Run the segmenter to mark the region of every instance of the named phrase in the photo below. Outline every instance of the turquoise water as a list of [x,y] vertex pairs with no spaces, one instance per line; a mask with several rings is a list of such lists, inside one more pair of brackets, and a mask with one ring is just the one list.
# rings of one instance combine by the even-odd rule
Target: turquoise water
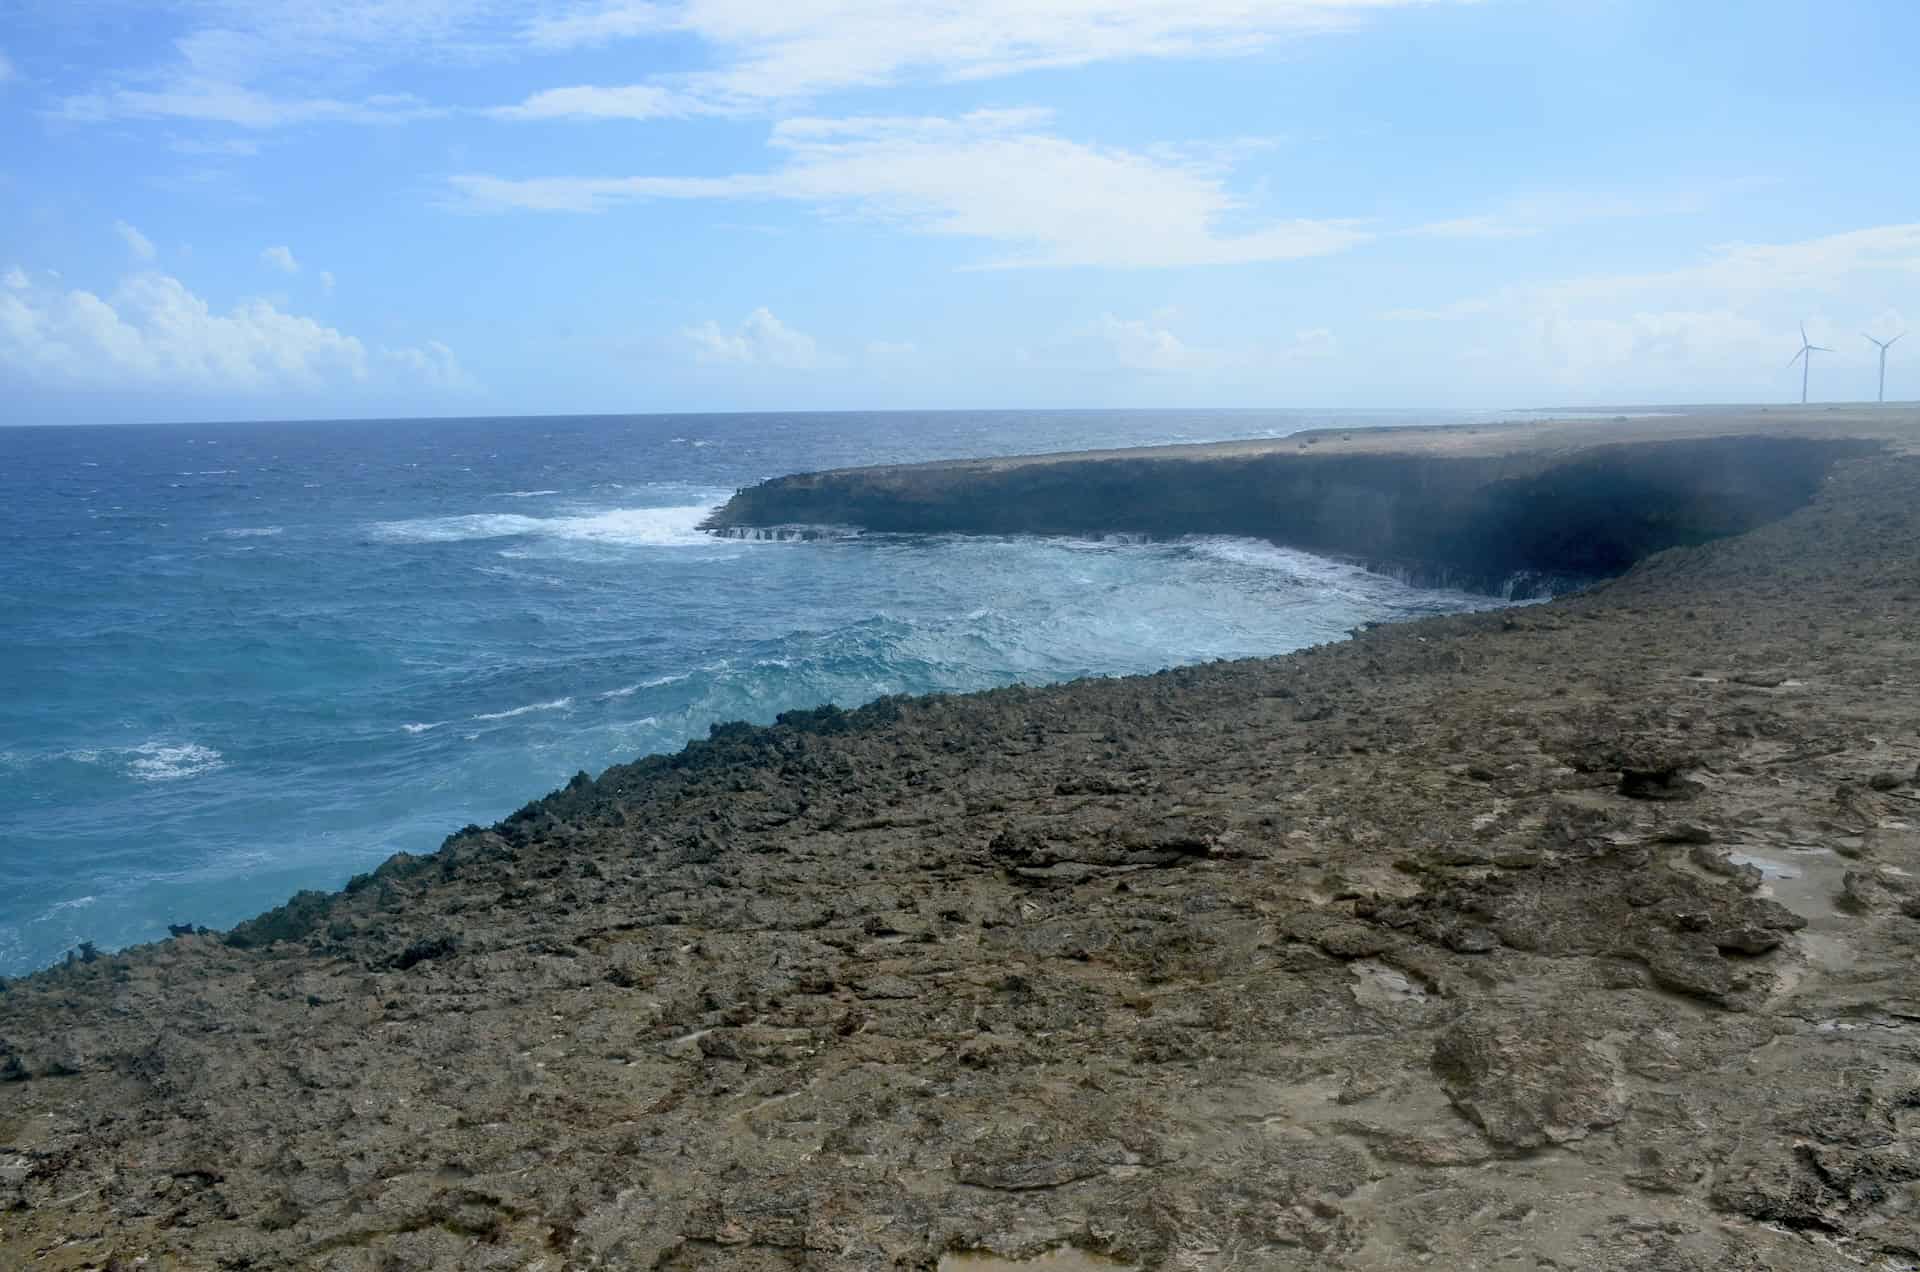
[[793,706],[1151,670],[1206,659],[1272,653],[1337,638],[1357,623],[1484,605],[1482,598],[1417,590],[1335,563],[1253,541],[1209,538],[1154,544],[1025,538],[874,537],[778,543],[720,540],[695,531],[699,518],[738,486],[786,472],[860,463],[1284,434],[1306,426],[1409,422],[1405,416],[1281,412],[1090,412],[626,417],[0,430],[0,974],[49,964],[84,939],[107,949],[164,936],[168,922],[228,926],[304,887],[333,887],[398,850],[429,851],[459,825],[491,822],[578,772],[677,747],[722,719],[765,721]]

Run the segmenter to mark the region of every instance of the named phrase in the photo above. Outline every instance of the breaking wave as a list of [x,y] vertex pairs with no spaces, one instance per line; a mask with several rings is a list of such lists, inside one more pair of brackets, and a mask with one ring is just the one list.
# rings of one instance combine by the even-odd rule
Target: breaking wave
[[595,513],[557,517],[538,517],[507,513],[486,513],[374,523],[369,532],[376,541],[399,544],[426,544],[522,537],[544,538],[626,546],[693,546],[712,543],[713,539],[696,528],[713,509],[713,503],[667,507],[622,508]]
[[472,718],[476,720],[493,721],[512,718],[532,713],[555,710],[563,710],[572,706],[573,700],[571,696],[566,696],[557,699],[523,706],[499,712],[475,714]]

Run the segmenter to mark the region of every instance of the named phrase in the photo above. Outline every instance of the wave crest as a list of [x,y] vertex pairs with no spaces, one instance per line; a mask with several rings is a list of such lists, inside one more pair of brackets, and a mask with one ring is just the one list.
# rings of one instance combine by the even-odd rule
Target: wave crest
[[218,750],[195,743],[173,744],[157,742],[149,742],[127,750],[132,757],[127,766],[130,774],[140,780],[152,782],[175,780],[198,775],[224,766],[224,758]]
[[531,704],[499,712],[475,714],[472,718],[476,720],[493,721],[512,718],[531,713],[555,710],[563,710],[571,707],[573,700],[571,696],[567,696],[544,702]]
[[399,544],[426,544],[517,537],[533,537],[628,546],[691,546],[711,543],[713,539],[696,528],[716,505],[704,503],[669,507],[618,508],[596,513],[554,517],[538,517],[509,513],[480,513],[457,516],[374,523],[368,532],[378,541]]

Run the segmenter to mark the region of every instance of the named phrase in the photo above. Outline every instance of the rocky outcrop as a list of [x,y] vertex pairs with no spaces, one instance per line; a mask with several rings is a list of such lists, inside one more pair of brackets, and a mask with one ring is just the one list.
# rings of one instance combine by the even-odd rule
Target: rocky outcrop
[[1262,449],[1201,447],[841,470],[781,477],[741,491],[711,516],[706,527],[722,534],[807,536],[836,525],[905,533],[1221,535],[1250,536],[1359,562],[1417,585],[1449,586],[1522,597],[1617,574],[1658,551],[1745,532],[1806,504],[1835,460],[1879,448],[1867,439],[1738,435],[1608,444],[1591,440],[1570,450],[1527,448],[1508,453],[1457,454],[1418,447],[1356,451],[1292,441]]

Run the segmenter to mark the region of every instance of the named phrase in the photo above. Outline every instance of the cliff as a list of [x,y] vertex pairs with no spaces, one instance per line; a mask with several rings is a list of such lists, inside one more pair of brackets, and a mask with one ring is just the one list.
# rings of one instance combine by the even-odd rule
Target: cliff
[[1404,429],[1376,434],[1311,433],[1275,442],[1174,447],[851,469],[779,477],[739,492],[709,518],[705,528],[727,534],[808,534],[826,525],[905,533],[1223,535],[1249,536],[1349,560],[1417,582],[1523,597],[1565,582],[1610,577],[1658,551],[1737,534],[1779,518],[1808,501],[1834,462],[1888,445],[1884,423],[1867,416],[1849,432],[1833,420],[1779,420],[1757,416],[1681,418],[1658,426],[1591,422],[1555,428]]

